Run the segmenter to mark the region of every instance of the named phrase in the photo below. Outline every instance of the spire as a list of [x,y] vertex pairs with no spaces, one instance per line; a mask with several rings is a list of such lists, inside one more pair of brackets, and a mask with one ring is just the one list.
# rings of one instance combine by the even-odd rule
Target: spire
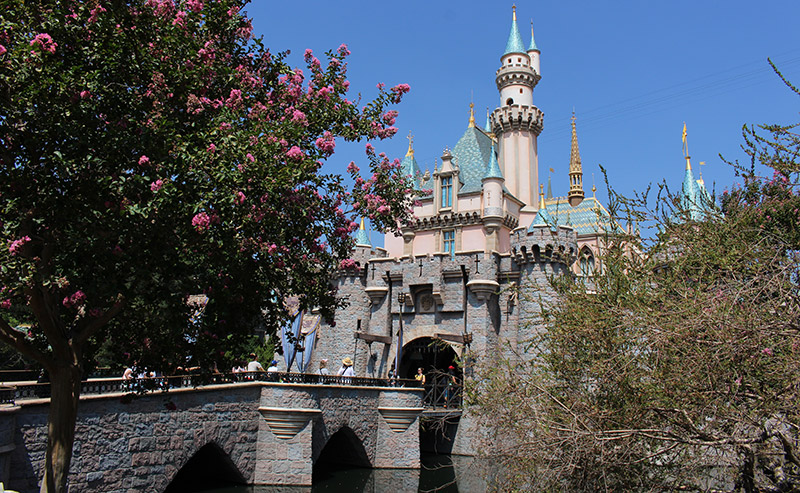
[[551,180],[551,174],[552,172],[553,174],[554,170],[553,168],[549,168],[550,174],[548,174],[548,178],[547,191],[546,198],[548,199],[552,199],[553,197],[552,193]]
[[551,218],[547,210],[544,198],[543,185],[540,184],[540,196],[539,209],[535,218],[528,230],[529,232],[534,230],[534,228],[544,227],[548,227],[555,232],[555,222]]
[[471,128],[475,127],[474,107],[474,103],[471,102],[469,106],[470,106],[470,114],[468,127]]
[[515,4],[512,8],[512,24],[511,29],[505,50],[504,55],[512,53],[525,53],[525,50],[523,41],[517,25],[516,14],[516,7]]
[[421,174],[419,166],[414,156],[413,141],[413,137],[410,131],[408,137],[409,142],[409,146],[406,154],[401,163],[401,172],[405,175],[411,177],[414,183],[414,188],[419,189],[419,175]]
[[355,236],[356,246],[372,247],[369,237],[365,228],[365,222],[363,216],[360,221],[360,226]]
[[487,106],[486,115],[486,121],[484,129],[485,133],[489,134],[490,133],[492,132],[491,125],[489,108]]
[[497,179],[504,180],[503,176],[498,163],[495,150],[495,145],[493,141],[490,154],[490,162],[489,162],[484,180],[489,179]]
[[582,186],[582,166],[576,130],[576,118],[573,110],[571,125],[572,129],[569,176],[570,186],[568,196],[569,203],[573,207],[578,205],[584,200],[584,192]]
[[687,132],[687,127],[684,121],[682,136],[683,149],[684,153],[684,157],[686,161],[686,166],[685,170],[691,171],[690,157],[688,149]]
[[535,42],[533,26],[533,22],[531,19],[531,42],[528,51],[535,51],[540,52]]

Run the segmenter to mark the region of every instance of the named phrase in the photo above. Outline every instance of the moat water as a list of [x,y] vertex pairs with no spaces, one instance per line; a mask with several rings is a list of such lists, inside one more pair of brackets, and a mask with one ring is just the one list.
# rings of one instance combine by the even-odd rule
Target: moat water
[[442,455],[423,454],[421,458],[421,468],[417,470],[399,470],[348,468],[340,467],[322,471],[316,471],[313,487],[250,486],[229,486],[200,490],[204,493],[340,493],[377,493],[388,492],[452,493],[487,490],[479,472],[481,468],[473,466],[474,458]]

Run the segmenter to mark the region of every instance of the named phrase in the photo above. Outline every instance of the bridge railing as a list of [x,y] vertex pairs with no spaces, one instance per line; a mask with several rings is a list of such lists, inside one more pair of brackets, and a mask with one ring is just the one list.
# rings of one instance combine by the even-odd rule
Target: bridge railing
[[433,374],[426,377],[425,391],[424,396],[424,405],[429,408],[436,409],[443,408],[448,409],[459,408],[462,406],[463,394],[463,385],[457,381],[453,383],[453,377],[447,374]]
[[[269,372],[242,372],[238,373],[208,373],[128,379],[119,378],[86,380],[81,383],[81,395],[92,395],[114,393],[144,393],[158,391],[166,392],[171,389],[184,388],[194,388],[205,385],[257,381],[303,384],[322,384],[356,386],[395,387],[420,387],[420,382],[413,380],[360,377],[350,377],[301,373]],[[5,387],[0,387],[0,404],[8,403],[13,404],[17,400],[44,398],[50,398],[50,383],[29,383]]]

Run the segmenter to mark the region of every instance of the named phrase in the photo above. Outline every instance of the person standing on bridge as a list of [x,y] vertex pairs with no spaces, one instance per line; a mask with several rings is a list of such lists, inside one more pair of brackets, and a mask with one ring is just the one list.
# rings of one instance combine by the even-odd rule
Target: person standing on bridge
[[339,370],[337,374],[340,376],[347,376],[351,377],[354,376],[353,363],[352,359],[349,357],[345,357],[342,362],[342,366]]
[[327,367],[328,361],[328,359],[321,359],[319,363],[319,369],[318,373],[321,375],[330,375],[330,371]]
[[247,365],[248,378],[253,378],[252,372],[263,372],[265,371],[262,365],[258,361],[256,353],[250,353],[250,357],[251,361]]

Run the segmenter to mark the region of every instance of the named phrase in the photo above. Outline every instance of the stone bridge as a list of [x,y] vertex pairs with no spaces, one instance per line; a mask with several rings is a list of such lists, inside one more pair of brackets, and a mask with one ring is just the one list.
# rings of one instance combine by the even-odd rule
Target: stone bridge
[[[324,456],[334,462],[383,469],[420,468],[419,416],[422,411],[423,389],[312,384],[291,384],[254,381],[150,393],[138,396],[121,393],[81,397],[69,483],[70,491],[136,492],[143,491],[190,491],[196,483],[207,487],[217,481],[237,481],[242,483],[268,485],[311,485],[313,465]],[[48,399],[30,399],[0,406],[0,479],[7,487],[23,493],[37,491],[42,471],[46,446]]]

